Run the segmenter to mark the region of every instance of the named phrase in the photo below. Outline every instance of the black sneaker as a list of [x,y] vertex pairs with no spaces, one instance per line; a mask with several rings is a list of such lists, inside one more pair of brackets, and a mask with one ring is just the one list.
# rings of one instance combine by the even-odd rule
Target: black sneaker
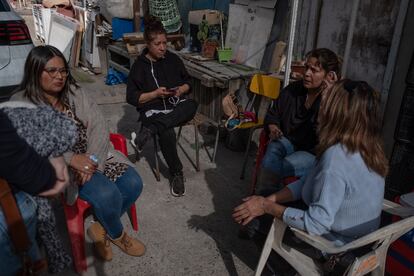
[[171,189],[171,194],[176,197],[184,196],[185,192],[184,179],[183,173],[181,172],[177,173],[175,173],[172,177],[170,181]]
[[239,228],[239,231],[238,236],[240,239],[249,240],[253,239],[259,233],[257,233],[260,224],[258,219],[256,218],[255,218],[246,225]]
[[142,152],[143,148],[146,143],[151,137],[153,134],[151,130],[145,127],[143,127],[141,131],[138,136],[137,136],[135,132],[132,132],[131,135],[131,143],[132,145],[139,153]]

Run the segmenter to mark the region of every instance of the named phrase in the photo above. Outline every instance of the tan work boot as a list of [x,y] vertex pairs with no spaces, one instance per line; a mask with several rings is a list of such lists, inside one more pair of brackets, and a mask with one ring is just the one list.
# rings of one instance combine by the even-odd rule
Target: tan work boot
[[111,261],[113,256],[111,245],[107,236],[105,230],[99,222],[95,222],[88,228],[87,233],[90,238],[91,238],[94,243],[94,247],[99,257],[106,261]]
[[119,238],[115,239],[110,239],[111,241],[127,254],[133,256],[142,256],[145,252],[145,246],[142,242],[127,235],[125,231],[124,230],[122,234]]

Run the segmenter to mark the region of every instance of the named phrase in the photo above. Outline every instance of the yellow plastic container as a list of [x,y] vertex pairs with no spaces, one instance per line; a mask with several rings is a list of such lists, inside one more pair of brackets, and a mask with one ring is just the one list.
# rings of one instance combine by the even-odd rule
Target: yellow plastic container
[[232,56],[232,49],[230,48],[222,48],[224,49],[217,48],[218,56],[219,63],[220,62],[227,62],[231,60]]

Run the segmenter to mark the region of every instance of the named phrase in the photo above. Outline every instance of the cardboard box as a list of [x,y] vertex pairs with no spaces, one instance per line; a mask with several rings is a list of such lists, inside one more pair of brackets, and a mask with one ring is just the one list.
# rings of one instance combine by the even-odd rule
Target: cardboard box
[[221,24],[220,23],[220,16],[221,12],[216,10],[194,10],[189,12],[188,19],[189,24],[199,25],[204,17],[204,15],[209,25]]
[[[204,16],[208,23],[209,28],[214,25],[217,25],[219,30],[220,28],[221,12],[216,10],[211,10],[208,9],[204,10],[194,10],[189,12],[189,18],[188,16],[190,28],[191,46],[191,51],[196,52],[201,52],[202,48],[202,44],[197,37],[197,34],[199,30],[199,25],[202,21]],[[219,39],[220,35],[219,33],[216,39]],[[208,38],[211,38],[210,33]]]

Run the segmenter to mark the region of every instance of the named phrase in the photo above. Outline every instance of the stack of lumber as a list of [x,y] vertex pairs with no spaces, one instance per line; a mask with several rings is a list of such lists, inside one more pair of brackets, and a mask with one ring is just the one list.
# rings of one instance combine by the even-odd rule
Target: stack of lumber
[[[137,56],[145,46],[145,40],[142,32],[135,32],[133,33],[125,33],[123,36],[123,41],[125,42],[128,52],[131,56]],[[173,46],[175,50],[179,50],[183,48],[184,44],[184,35],[182,34],[171,34],[167,35],[167,41]]]

